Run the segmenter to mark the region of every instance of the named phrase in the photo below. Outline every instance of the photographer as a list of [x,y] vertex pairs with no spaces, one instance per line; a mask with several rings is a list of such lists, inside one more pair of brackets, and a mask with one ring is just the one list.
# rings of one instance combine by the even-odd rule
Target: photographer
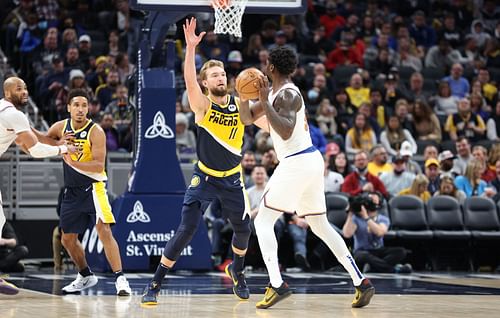
[[381,196],[377,193],[366,193],[366,192],[354,197],[350,201],[350,208],[343,230],[344,237],[349,238],[354,237],[354,251],[353,255],[356,263],[365,271],[392,273],[409,273],[413,270],[410,264],[401,265],[400,263],[406,256],[406,250],[402,247],[385,247],[383,237],[387,232],[390,225],[390,220],[384,215],[378,214],[378,210],[381,206]]

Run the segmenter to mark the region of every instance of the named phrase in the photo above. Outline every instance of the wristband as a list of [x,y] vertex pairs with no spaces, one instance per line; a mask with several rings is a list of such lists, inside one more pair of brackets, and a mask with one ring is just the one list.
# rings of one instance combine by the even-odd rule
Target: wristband
[[59,148],[59,154],[64,154],[68,152],[67,146],[65,145],[60,145]]

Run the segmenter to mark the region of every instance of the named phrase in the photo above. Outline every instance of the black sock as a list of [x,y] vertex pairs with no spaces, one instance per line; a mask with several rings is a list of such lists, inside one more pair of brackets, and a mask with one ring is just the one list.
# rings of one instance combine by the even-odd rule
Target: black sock
[[84,277],[85,277],[89,276],[93,274],[88,266],[86,267],[79,272],[81,276],[82,275]]
[[119,278],[117,277],[123,276],[124,274],[122,270],[118,270],[120,271],[114,272],[115,278],[115,280]]
[[238,255],[235,253],[233,253],[233,268],[236,273],[242,272],[244,269],[244,262],[245,258],[244,254],[243,256]]
[[153,278],[153,281],[160,285],[166,275],[170,269],[170,268],[160,262],[160,263],[157,268]]

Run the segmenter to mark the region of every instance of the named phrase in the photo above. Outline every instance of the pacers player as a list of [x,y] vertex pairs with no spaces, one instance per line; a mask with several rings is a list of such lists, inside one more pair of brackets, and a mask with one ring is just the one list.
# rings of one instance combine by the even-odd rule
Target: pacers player
[[197,153],[199,159],[184,198],[181,222],[173,238],[168,241],[152,281],[146,286],[142,300],[143,305],[156,305],[162,281],[168,270],[172,268],[183,250],[191,240],[196,231],[202,215],[202,205],[215,199],[220,199],[223,216],[229,220],[233,227],[232,250],[234,254],[233,262],[226,267],[226,273],[234,282],[233,291],[240,299],[249,299],[249,290],[246,284],[244,274],[244,260],[250,234],[249,219],[245,212],[247,201],[241,179],[241,149],[243,141],[244,127],[240,119],[238,102],[236,98],[228,94],[226,73],[222,62],[214,60],[207,61],[200,70],[203,87],[208,91],[208,95],[204,94],[197,81],[195,65],[195,50],[206,32],[196,35],[196,19],[186,20],[184,27],[186,46],[184,75],[188,94],[189,103],[195,114],[195,121],[198,126]]
[[[60,145],[49,145],[39,142],[37,137],[31,130],[28,118],[19,109],[27,103],[28,99],[28,94],[27,87],[23,80],[17,77],[10,77],[3,82],[3,90],[4,98],[0,100],[0,155],[6,152],[10,145],[15,141],[18,146],[33,157],[38,158],[50,157],[69,152],[73,153],[76,149],[72,146]],[[9,294],[18,294],[18,289],[13,285],[0,278],[0,293]],[[1,192],[0,194],[0,233],[2,233],[3,226],[5,222],[5,217],[2,206]]]
[[277,243],[273,229],[275,221],[284,213],[295,213],[304,217],[314,233],[326,243],[350,275],[356,290],[355,298],[352,303],[352,307],[362,307],[368,304],[374,293],[374,289],[369,280],[364,277],[356,265],[342,238],[327,221],[323,176],[324,163],[321,154],[312,144],[305,113],[305,105],[298,88],[292,83],[291,76],[296,69],[297,57],[293,50],[288,47],[278,47],[270,52],[265,71],[272,81],[272,89],[270,90],[267,77],[260,78],[260,99],[250,109],[247,101],[241,101],[241,114],[243,122],[247,124],[264,115],[266,115],[272,140],[280,163],[266,186],[257,217],[254,221],[260,247],[270,278],[270,283],[266,290],[264,299],[256,304],[256,308],[268,308],[291,294],[289,287],[282,279],[279,268],[277,253]]
[[85,253],[78,239],[78,235],[86,230],[90,220],[96,219],[96,228],[99,238],[102,242],[107,259],[116,277],[115,285],[118,296],[129,296],[131,292],[128,282],[123,274],[118,245],[112,234],[110,227],[115,221],[107,196],[105,185],[107,178],[104,167],[106,152],[106,137],[102,128],[87,117],[88,111],[88,98],[86,92],[82,90],[76,89],[70,91],[68,97],[68,110],[70,118],[58,122],[51,126],[46,136],[56,140],[69,139],[80,151],[76,154],[63,156],[64,182],[65,188],[60,211],[60,226],[62,230],[62,244],[66,249],[79,270],[77,277],[74,281],[61,289],[67,293],[75,293],[95,285],[99,279],[91,272],[85,258]]

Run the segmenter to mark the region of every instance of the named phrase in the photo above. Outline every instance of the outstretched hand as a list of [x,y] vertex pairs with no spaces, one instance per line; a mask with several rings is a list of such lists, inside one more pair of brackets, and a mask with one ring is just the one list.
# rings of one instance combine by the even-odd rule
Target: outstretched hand
[[198,35],[196,35],[196,18],[192,17],[191,19],[186,19],[186,21],[184,25],[183,26],[186,44],[188,46],[197,46],[201,41],[203,37],[206,33],[205,31],[202,32]]

